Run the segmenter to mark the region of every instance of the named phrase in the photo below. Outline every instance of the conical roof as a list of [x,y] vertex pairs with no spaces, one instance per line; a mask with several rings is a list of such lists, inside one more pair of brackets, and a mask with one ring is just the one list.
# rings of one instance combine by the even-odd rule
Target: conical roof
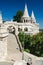
[[31,18],[35,20],[34,12],[32,10],[32,13]]
[[27,6],[25,3],[25,7],[23,17],[29,17]]

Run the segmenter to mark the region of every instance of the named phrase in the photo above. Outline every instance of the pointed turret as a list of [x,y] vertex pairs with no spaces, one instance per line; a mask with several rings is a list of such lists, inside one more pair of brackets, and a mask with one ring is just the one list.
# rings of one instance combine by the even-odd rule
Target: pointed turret
[[32,10],[32,14],[31,17],[34,23],[35,21],[36,23],[35,15],[34,17],[34,12]]
[[2,15],[0,10],[0,23],[2,23]]
[[23,17],[29,17],[27,6],[25,3],[25,7]]
[[22,19],[21,17],[22,22],[29,22],[30,21],[30,17],[28,13],[27,5],[25,3],[24,15],[23,13]]

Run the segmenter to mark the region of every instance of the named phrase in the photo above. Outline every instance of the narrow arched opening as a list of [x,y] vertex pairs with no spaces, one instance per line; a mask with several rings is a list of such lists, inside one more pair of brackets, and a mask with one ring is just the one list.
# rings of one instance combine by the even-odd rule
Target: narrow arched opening
[[15,34],[15,27],[13,26],[8,26],[8,28],[7,29],[9,33],[11,33]]
[[24,31],[26,31],[27,33],[28,29],[27,26],[26,28],[25,26]]

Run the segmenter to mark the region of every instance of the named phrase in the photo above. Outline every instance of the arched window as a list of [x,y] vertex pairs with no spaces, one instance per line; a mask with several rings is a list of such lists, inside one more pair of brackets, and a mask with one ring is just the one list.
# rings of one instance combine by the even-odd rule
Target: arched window
[[20,28],[18,28],[18,31],[22,31],[22,29]]
[[27,26],[25,29],[24,27],[24,31],[28,31],[28,30]]
[[1,24],[0,26],[1,28]]
[[24,22],[25,24],[25,19]]
[[27,20],[26,21],[27,23]]

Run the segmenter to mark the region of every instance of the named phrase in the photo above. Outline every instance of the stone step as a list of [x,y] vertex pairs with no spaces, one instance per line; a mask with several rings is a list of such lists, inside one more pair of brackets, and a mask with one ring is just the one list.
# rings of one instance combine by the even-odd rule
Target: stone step
[[4,62],[0,62],[0,65],[13,65],[13,63],[11,62],[6,62],[8,61]]
[[19,47],[17,41],[15,37],[15,35],[10,33],[8,36],[8,40],[7,47],[8,53],[13,53],[20,52],[19,49]]

